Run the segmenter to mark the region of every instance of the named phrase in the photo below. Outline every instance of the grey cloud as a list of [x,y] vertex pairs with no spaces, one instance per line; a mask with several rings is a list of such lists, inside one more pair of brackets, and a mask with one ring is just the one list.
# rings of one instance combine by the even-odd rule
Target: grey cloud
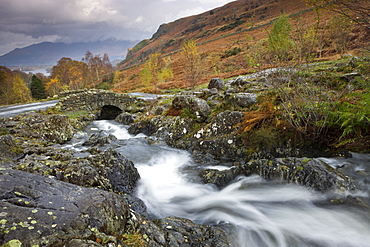
[[119,40],[139,40],[150,37],[156,31],[160,24],[169,22],[187,15],[197,14],[222,5],[232,1],[228,0],[145,0],[53,0],[10,0],[0,0],[0,55],[6,53],[22,44],[26,46],[34,43],[46,41],[73,42],[84,42],[108,39],[113,38]]

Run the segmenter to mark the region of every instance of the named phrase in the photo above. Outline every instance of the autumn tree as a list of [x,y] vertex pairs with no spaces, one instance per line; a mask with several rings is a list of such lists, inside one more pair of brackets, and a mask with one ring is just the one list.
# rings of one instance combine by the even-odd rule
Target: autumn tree
[[293,41],[291,37],[291,32],[292,30],[289,17],[286,15],[282,15],[275,21],[274,21],[272,29],[268,33],[268,49],[273,58],[279,61],[284,62],[288,61],[292,54]]
[[91,80],[89,76],[88,67],[86,63],[79,61],[73,60],[69,58],[64,57],[59,60],[56,66],[53,66],[51,74],[50,79],[46,86],[47,91],[52,95],[57,94],[61,91],[68,89],[76,90],[78,89],[87,87],[87,86]]
[[11,100],[11,103],[23,103],[27,102],[31,100],[31,92],[29,88],[28,88],[26,84],[19,75],[15,75],[12,80]]
[[203,75],[203,71],[201,61],[201,57],[197,49],[195,41],[192,39],[185,42],[184,43],[182,47],[182,51],[181,53],[183,57],[184,61],[184,68],[185,78],[188,83],[189,86],[194,87],[197,83],[202,77]]
[[49,96],[54,96],[56,95],[63,90],[61,83],[57,77],[53,78],[49,78],[51,79],[46,83],[46,91]]
[[155,53],[150,56],[148,61],[147,61],[145,66],[139,74],[141,82],[147,87],[151,85],[155,86],[156,88],[159,82],[164,82],[171,78],[173,76],[169,61],[167,61],[163,58],[161,53]]
[[19,103],[23,103],[27,102],[31,100],[31,95],[30,90],[25,82],[22,78],[20,73],[16,71],[12,71],[6,67],[0,66],[0,103],[8,105],[9,104]]
[[370,2],[367,0],[306,0],[308,3],[317,8],[325,8],[340,14],[344,16],[353,22],[364,28],[368,32],[370,32],[370,17],[369,19],[370,11]]
[[113,84],[116,85],[123,82],[125,77],[124,77],[123,73],[118,70],[114,72],[113,79]]
[[0,66],[0,104],[9,104],[9,97],[11,93],[12,88],[11,79],[11,70],[3,66]]
[[31,86],[30,86],[32,97],[36,99],[42,99],[46,98],[46,92],[45,87],[41,79],[40,79],[35,75],[33,75],[31,80]]
[[104,82],[108,81],[108,79],[113,72],[113,67],[107,54],[104,54],[102,58],[100,55],[95,55],[93,54],[89,51],[87,51],[84,58],[81,60],[83,61],[87,64],[88,70],[89,75],[93,84],[97,84],[102,81]]
[[316,55],[321,38],[319,31],[319,26],[317,22],[315,25],[310,25],[307,23],[303,23],[303,18],[297,20],[293,28],[292,33],[293,49],[292,54],[298,64],[300,64],[304,62],[308,63],[312,62]]
[[350,38],[350,22],[348,18],[344,16],[338,15],[336,15],[329,21],[328,26],[328,35],[332,43],[334,48],[338,53],[343,54],[348,49]]

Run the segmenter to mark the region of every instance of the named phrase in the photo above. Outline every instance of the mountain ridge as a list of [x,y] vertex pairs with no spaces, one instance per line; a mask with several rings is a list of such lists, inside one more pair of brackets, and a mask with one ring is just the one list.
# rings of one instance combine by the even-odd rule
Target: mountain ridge
[[110,57],[111,61],[116,60],[122,60],[126,55],[127,49],[134,45],[138,41],[125,41],[107,40],[105,41],[101,41],[86,43],[81,42],[68,44],[61,42],[43,42],[20,48],[16,48],[10,52],[1,56],[0,57],[0,65],[8,67],[35,67],[52,66],[56,64],[58,60],[64,57],[70,57],[76,60],[80,60],[85,56],[86,51],[90,51],[94,54],[102,55],[106,52]]

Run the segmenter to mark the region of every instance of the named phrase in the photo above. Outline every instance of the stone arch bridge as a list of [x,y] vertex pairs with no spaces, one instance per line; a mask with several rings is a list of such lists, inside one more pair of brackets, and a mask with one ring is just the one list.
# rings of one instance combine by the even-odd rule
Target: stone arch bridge
[[61,98],[57,105],[63,111],[73,111],[84,110],[96,114],[98,117],[98,119],[107,119],[109,120],[114,119],[121,113],[129,110],[132,111],[132,108],[136,105],[141,103],[144,99],[133,95],[125,94],[119,94],[111,91],[103,90],[91,89],[93,90],[87,90],[67,91],[60,94]]

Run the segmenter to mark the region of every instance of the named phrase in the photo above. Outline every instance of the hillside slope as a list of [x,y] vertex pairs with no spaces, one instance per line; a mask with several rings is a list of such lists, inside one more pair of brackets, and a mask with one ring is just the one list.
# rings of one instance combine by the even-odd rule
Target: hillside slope
[[[261,28],[275,19],[282,13],[289,14],[296,14],[303,10],[309,9],[304,1],[280,0],[246,0],[241,1],[235,1],[210,11],[201,14],[180,19],[168,24],[162,24],[150,40],[143,40],[127,53],[127,58],[120,64],[124,67],[132,65],[146,60],[149,54],[156,52],[160,52],[166,54],[174,52],[181,48],[183,41],[191,39],[196,39],[198,44],[213,42],[228,36],[233,36],[255,28]],[[234,36],[232,39],[236,40]]]
[[[143,40],[129,51],[125,60],[118,65],[127,80],[115,86],[115,91],[121,92],[139,89],[140,85],[138,76],[144,64],[152,53],[160,53],[165,57],[170,58],[172,68],[174,75],[172,80],[159,87],[162,88],[184,87],[183,63],[179,52],[184,42],[191,39],[196,40],[198,50],[202,57],[203,65],[206,72],[203,78],[199,83],[205,82],[215,76],[225,78],[247,73],[254,69],[246,60],[249,48],[267,36],[267,32],[271,29],[271,23],[283,14],[287,15],[291,18],[292,28],[297,30],[306,27],[314,26],[318,19],[320,25],[325,26],[332,17],[332,13],[321,11],[319,18],[316,11],[303,0],[241,0],[232,2],[221,7],[201,14],[180,19],[173,22],[161,25],[151,39]],[[330,48],[320,51],[321,58],[335,55],[335,51]],[[357,42],[351,42],[350,50],[357,47]],[[239,48],[237,54],[230,53],[234,48]]]

